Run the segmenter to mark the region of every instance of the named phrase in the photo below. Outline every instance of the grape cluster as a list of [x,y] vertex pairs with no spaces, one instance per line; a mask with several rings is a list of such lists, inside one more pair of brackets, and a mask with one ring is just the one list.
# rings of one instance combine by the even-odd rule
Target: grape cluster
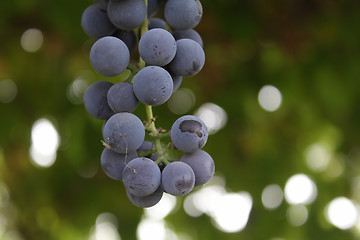
[[[152,116],[152,106],[158,106],[166,102],[180,85],[184,76],[193,76],[204,67],[205,57],[201,36],[193,29],[200,21],[202,16],[202,6],[199,0],[170,0],[166,1],[150,0],[101,0],[86,8],[82,15],[81,24],[84,31],[88,36],[97,39],[90,50],[90,62],[95,71],[106,78],[116,76],[128,69],[132,72],[127,80],[114,84],[107,81],[98,81],[90,85],[84,95],[84,104],[88,113],[95,118],[106,120],[102,129],[104,149],[101,155],[101,166],[106,175],[115,180],[123,181],[129,200],[138,207],[149,207],[158,203],[164,192],[177,196],[185,196],[196,186],[200,186],[208,182],[214,174],[215,168],[214,162],[210,155],[202,150],[208,138],[208,132],[204,123],[198,118],[192,115],[183,116],[175,121],[169,134],[164,129],[155,127],[155,120]],[[139,102],[145,105],[148,118],[144,123],[135,115],[131,113],[136,109]],[[131,52],[137,47],[141,59],[137,65],[130,64]],[[185,152],[179,160],[171,157],[171,151],[176,149]],[[154,17],[161,7],[163,3],[165,20]],[[161,136],[170,136],[172,143],[165,145],[160,140]],[[145,136],[149,137],[152,141],[145,140]]]

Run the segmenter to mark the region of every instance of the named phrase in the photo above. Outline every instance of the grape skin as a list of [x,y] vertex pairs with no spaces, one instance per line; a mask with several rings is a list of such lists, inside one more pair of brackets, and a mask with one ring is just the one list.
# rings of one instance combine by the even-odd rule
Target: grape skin
[[173,125],[171,129],[171,139],[175,147],[182,151],[187,153],[196,151],[202,148],[205,144],[207,140],[208,136],[208,131],[206,126],[200,119],[195,116],[191,115],[185,115],[176,120]]
[[121,181],[122,179],[122,173],[125,166],[125,165],[133,159],[138,157],[137,151],[133,152],[129,152],[128,154],[120,154],[116,152],[110,150],[106,148],[104,148],[104,149],[101,156],[101,166],[105,174],[109,177],[115,180]]
[[105,141],[113,151],[123,154],[126,154],[130,152],[136,151],[140,146],[144,140],[145,134],[145,130],[143,124],[139,118],[133,114],[125,112],[120,112],[122,113],[117,113],[112,116],[108,120],[105,124],[103,131],[103,136]]
[[85,108],[89,114],[95,118],[100,119],[107,119],[113,115],[114,113],[109,106],[107,100],[107,93],[113,84],[109,82],[105,81],[97,81],[89,86],[86,91],[84,95],[84,104]]
[[161,199],[163,195],[163,189],[161,185],[161,183],[157,190],[153,193],[147,196],[142,197],[136,196],[132,194],[128,191],[126,191],[127,193],[128,198],[135,206],[145,208],[151,207],[157,204]]
[[131,112],[135,110],[138,104],[138,99],[135,97],[132,84],[127,82],[121,82],[114,84],[109,90],[107,94],[107,100],[110,107],[114,112]]
[[185,30],[176,30],[172,33],[175,39],[178,40],[186,38],[187,39],[191,39],[195,41],[202,47],[203,47],[203,41],[199,33],[193,29],[189,29]]
[[183,1],[175,0],[168,0],[165,6],[164,12],[165,18],[169,25],[174,28],[183,30],[193,28],[200,22],[202,15],[203,11],[201,3],[199,0],[181,0]]
[[116,27],[111,23],[106,12],[106,4],[92,4],[84,10],[84,11],[81,18],[81,25],[85,33],[90,37],[97,39],[111,34],[115,31]]
[[97,40],[92,47],[90,51],[90,60],[91,64],[95,71],[103,76],[110,77],[118,75],[122,73],[127,67],[129,63],[130,58],[130,54],[128,48],[125,43],[121,40],[115,37],[111,36],[107,36]]
[[194,75],[200,71],[204,65],[205,61],[205,54],[203,49],[198,43],[191,39],[185,39],[181,39],[176,41],[177,49],[176,54],[173,60],[168,65],[170,69],[175,75],[182,76],[189,76]]
[[147,9],[144,0],[110,0],[108,4],[108,15],[111,22],[117,27],[122,30],[131,30],[141,25],[141,24],[145,19],[147,13]]
[[159,28],[164,29],[166,28],[166,23],[163,19],[159,18],[148,18],[149,22],[148,29],[150,30],[155,28]]
[[140,157],[134,159],[127,164],[124,169],[122,174],[123,176],[123,182],[125,187],[128,192],[136,196],[140,197],[144,197],[154,193],[159,186],[161,181],[161,173],[159,168],[157,164],[149,158]]
[[155,28],[146,32],[141,38],[139,42],[139,53],[143,60],[149,65],[164,66],[171,62],[171,60],[175,57],[176,51],[176,43],[174,37],[167,31],[163,29],[159,28]]
[[193,171],[191,167],[185,163],[177,161],[178,162],[173,162],[169,164],[163,169],[162,174],[162,184],[165,192],[175,196],[183,196],[189,193],[193,189],[195,182],[195,176]]
[[173,87],[173,82],[170,74],[164,69],[160,67],[156,66],[149,66],[142,69],[135,75],[133,83],[134,92],[139,101],[147,105],[153,106],[157,106],[162,104],[167,101],[170,97],[172,93]]
[[215,165],[213,160],[210,155],[206,152],[202,150],[198,150],[192,153],[186,153],[181,157],[180,161],[181,161],[188,164],[193,170],[195,174],[195,186],[199,186],[204,184],[208,182],[213,177],[215,170]]
[[133,30],[131,31],[125,31],[118,29],[111,35],[118,38],[124,42],[127,46],[130,52],[136,47],[137,39],[135,32]]

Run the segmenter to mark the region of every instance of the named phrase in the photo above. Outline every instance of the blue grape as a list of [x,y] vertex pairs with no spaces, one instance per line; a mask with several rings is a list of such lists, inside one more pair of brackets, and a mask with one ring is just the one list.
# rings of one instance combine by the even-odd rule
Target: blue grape
[[97,81],[89,86],[86,91],[84,95],[84,104],[85,108],[89,114],[95,118],[100,119],[107,119],[113,115],[114,113],[110,107],[109,106],[107,100],[107,95],[108,91],[112,86],[113,84],[109,82],[105,81]]
[[185,30],[176,30],[173,32],[172,33],[175,39],[178,40],[186,38],[187,39],[191,39],[195,41],[202,47],[203,47],[203,42],[201,37],[199,33],[193,29],[189,29]]
[[158,28],[154,28],[145,33],[141,38],[139,42],[139,53],[143,60],[149,65],[165,66],[173,59],[176,53],[176,43],[174,37],[167,31],[163,29]]
[[164,69],[160,67],[156,66],[149,66],[142,69],[135,75],[133,83],[134,92],[139,101],[147,105],[153,106],[157,106],[162,104],[167,101],[170,97],[172,93],[173,87],[173,82],[171,77],[169,73]]
[[90,54],[90,60],[91,64],[95,71],[104,76],[110,77],[118,75],[124,71],[127,67],[129,63],[130,58],[130,54],[128,49],[125,43],[121,40],[115,37],[111,36],[107,36],[102,38],[101,38],[95,42],[91,49]]
[[136,196],[132,194],[127,191],[127,195],[129,199],[135,206],[145,208],[151,207],[157,204],[161,199],[163,195],[163,189],[161,185],[161,183],[157,190],[153,193],[147,196],[142,197]]
[[165,192],[175,196],[183,196],[189,193],[193,189],[195,181],[195,176],[193,171],[191,167],[186,163],[177,161],[178,162],[173,162],[169,164],[163,169],[162,174],[162,184]]
[[158,1],[156,0],[148,0],[147,13],[148,18],[151,18],[152,17],[157,13],[158,9]]
[[161,173],[159,168],[157,164],[149,158],[140,157],[134,159],[127,164],[124,169],[122,174],[123,178],[123,182],[125,187],[128,192],[136,196],[140,197],[144,197],[149,195],[155,192],[158,187],[159,187],[161,179]]
[[181,76],[174,76],[176,75],[172,76],[173,82],[173,92],[177,90],[180,86],[182,82],[183,77]]
[[150,18],[148,19],[149,21],[148,27],[149,31],[151,29],[158,28],[165,29],[166,27],[166,23],[163,19],[159,18]]
[[193,152],[202,148],[205,144],[207,140],[208,136],[208,131],[206,125],[200,119],[195,116],[191,115],[185,115],[176,120],[173,125],[171,129],[171,139],[175,147],[184,152],[188,153]]
[[111,150],[122,154],[126,154],[137,150],[144,141],[145,134],[145,130],[143,124],[139,118],[133,114],[125,112],[120,112],[122,113],[117,113],[112,116],[108,120],[105,124],[103,131],[103,136],[105,141]]
[[111,23],[108,17],[106,10],[106,4],[92,4],[84,10],[81,20],[81,25],[85,33],[89,36],[97,39],[111,34],[115,31],[116,27]]
[[110,0],[108,4],[108,15],[111,22],[118,28],[122,30],[131,30],[141,25],[144,20],[145,20],[147,12],[146,3],[142,0]]
[[188,164],[193,170],[195,175],[195,186],[199,186],[204,184],[208,182],[213,177],[215,170],[215,165],[213,160],[210,155],[206,152],[202,150],[198,150],[192,153],[186,153],[181,157],[180,161],[181,161]]
[[118,153],[105,148],[102,153],[101,158],[101,166],[105,174],[109,177],[115,180],[122,180],[122,173],[125,166],[125,165],[133,159],[138,157],[137,152],[130,152],[127,154],[120,154]]
[[127,82],[121,82],[114,84],[109,90],[107,94],[107,100],[110,107],[114,112],[131,112],[135,110],[138,104],[138,99],[135,97],[132,84]]
[[169,65],[170,70],[176,75],[181,76],[189,76],[194,75],[200,71],[204,65],[205,61],[205,54],[203,49],[198,43],[191,39],[181,39],[176,41],[177,47],[176,55]]
[[125,31],[118,29],[111,35],[118,38],[124,42],[127,46],[130,52],[136,47],[137,39],[135,32],[133,30],[129,31]]
[[170,26],[176,29],[183,29],[181,30],[193,28],[200,22],[202,15],[203,11],[202,6],[199,0],[168,0],[165,6],[164,12],[166,20]]

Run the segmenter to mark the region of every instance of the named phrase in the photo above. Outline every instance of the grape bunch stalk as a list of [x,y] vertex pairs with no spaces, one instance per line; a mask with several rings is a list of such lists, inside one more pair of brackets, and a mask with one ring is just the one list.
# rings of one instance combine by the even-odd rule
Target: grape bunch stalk
[[[84,31],[88,36],[97,39],[90,51],[90,62],[95,71],[105,77],[117,76],[127,69],[131,72],[127,80],[114,84],[107,81],[97,81],[89,86],[84,95],[84,104],[88,113],[95,118],[106,120],[102,128],[104,150],[101,155],[101,166],[106,175],[113,179],[123,181],[129,200],[137,207],[151,207],[159,202],[164,192],[176,196],[183,196],[191,192],[194,187],[203,185],[213,177],[215,169],[214,161],[208,153],[202,150],[208,138],[208,131],[203,121],[192,115],[186,115],[179,118],[174,122],[169,133],[162,128],[156,128],[152,110],[152,106],[158,106],[166,102],[181,83],[183,76],[193,76],[201,70],[205,61],[202,38],[193,28],[200,22],[203,11],[200,0],[170,0],[166,1],[150,0],[103,0],[98,1],[86,8],[82,15],[81,24]],[[147,118],[144,122],[132,113],[140,102],[144,104]],[[130,64],[130,53],[137,46],[140,57],[136,64]],[[178,150],[184,153],[179,160],[170,156],[171,152]],[[153,16],[162,8],[166,21]],[[171,142],[165,144],[161,141],[170,135]],[[145,140],[146,135],[151,141]]]

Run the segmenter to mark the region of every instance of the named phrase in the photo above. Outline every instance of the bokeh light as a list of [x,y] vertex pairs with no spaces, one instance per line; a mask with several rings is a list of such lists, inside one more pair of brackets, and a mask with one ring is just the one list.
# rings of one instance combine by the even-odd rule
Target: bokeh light
[[171,97],[168,101],[168,106],[171,112],[172,112],[179,115],[187,113],[194,105],[196,100],[196,98],[194,94],[190,89],[184,88],[180,88],[173,93]]
[[251,209],[252,209],[252,198],[250,194],[246,192],[240,192],[238,193],[228,193],[224,195],[220,198],[218,200],[217,206],[212,213],[212,217],[214,221],[216,227],[218,227],[221,231],[228,232],[238,232],[244,229],[248,221]]
[[41,118],[34,123],[32,127],[31,134],[31,138],[30,155],[33,163],[37,166],[45,167],[49,167],[54,164],[56,157],[56,153],[60,143],[60,139],[59,135],[57,131],[53,125],[49,120],[45,118]]
[[0,81],[0,102],[4,103],[8,103],[12,102],[15,98],[17,94],[17,87],[14,81],[13,81],[9,79],[5,79]]
[[215,177],[214,181],[210,181],[208,185],[197,191],[188,195],[185,200],[183,206],[185,211],[189,216],[198,217],[204,213],[210,217],[211,217],[214,226],[224,232],[239,232],[245,228],[252,208],[252,196],[247,192],[243,192],[235,193],[226,191],[224,186]]
[[205,103],[196,111],[194,115],[198,117],[204,122],[208,129],[209,134],[213,134],[215,133],[226,125],[227,121],[227,115],[224,109],[217,105],[213,103]]
[[23,49],[28,52],[35,52],[39,50],[42,47],[43,43],[43,36],[42,32],[38,29],[34,28],[31,28],[27,30],[22,34],[20,42]]
[[289,178],[286,183],[284,193],[285,191],[285,197],[286,201],[290,204],[309,204],[313,202],[316,198],[317,194],[317,188],[315,184],[307,175],[303,174],[296,174]]
[[283,199],[283,193],[282,189],[279,185],[273,184],[266,186],[263,191],[262,194],[261,199],[262,197],[262,202],[265,208],[270,209],[274,209],[276,208],[282,203]]
[[302,225],[307,221],[308,217],[308,212],[307,207],[301,204],[296,204],[298,205],[290,205],[287,210],[286,215],[288,222],[293,226],[300,226]]
[[166,217],[167,215],[173,211],[176,205],[176,197],[166,193],[164,193],[163,196],[159,202],[154,206],[147,208],[144,209],[145,216],[148,218],[155,219],[162,219]]
[[330,162],[332,154],[331,153],[330,148],[325,145],[321,143],[315,143],[311,145],[306,149],[305,154],[306,163],[309,168],[315,172],[322,172],[327,169],[328,166]]
[[359,214],[356,206],[354,202],[349,199],[345,197],[337,197],[330,202],[325,209],[325,216],[328,221],[329,222],[336,227],[344,230],[352,228],[356,223],[358,219],[358,214]]
[[121,237],[117,229],[117,219],[113,214],[109,213],[103,213],[97,216],[95,227],[91,229],[90,234],[89,240],[121,240]]
[[72,82],[68,88],[67,92],[67,96],[70,102],[71,102],[74,104],[81,104],[83,101],[83,97],[88,86],[87,81],[81,77],[78,77]]
[[271,85],[264,85],[260,90],[258,96],[258,100],[261,107],[265,110],[271,112],[276,111],[280,106],[282,102],[282,95],[280,91],[275,87]]

